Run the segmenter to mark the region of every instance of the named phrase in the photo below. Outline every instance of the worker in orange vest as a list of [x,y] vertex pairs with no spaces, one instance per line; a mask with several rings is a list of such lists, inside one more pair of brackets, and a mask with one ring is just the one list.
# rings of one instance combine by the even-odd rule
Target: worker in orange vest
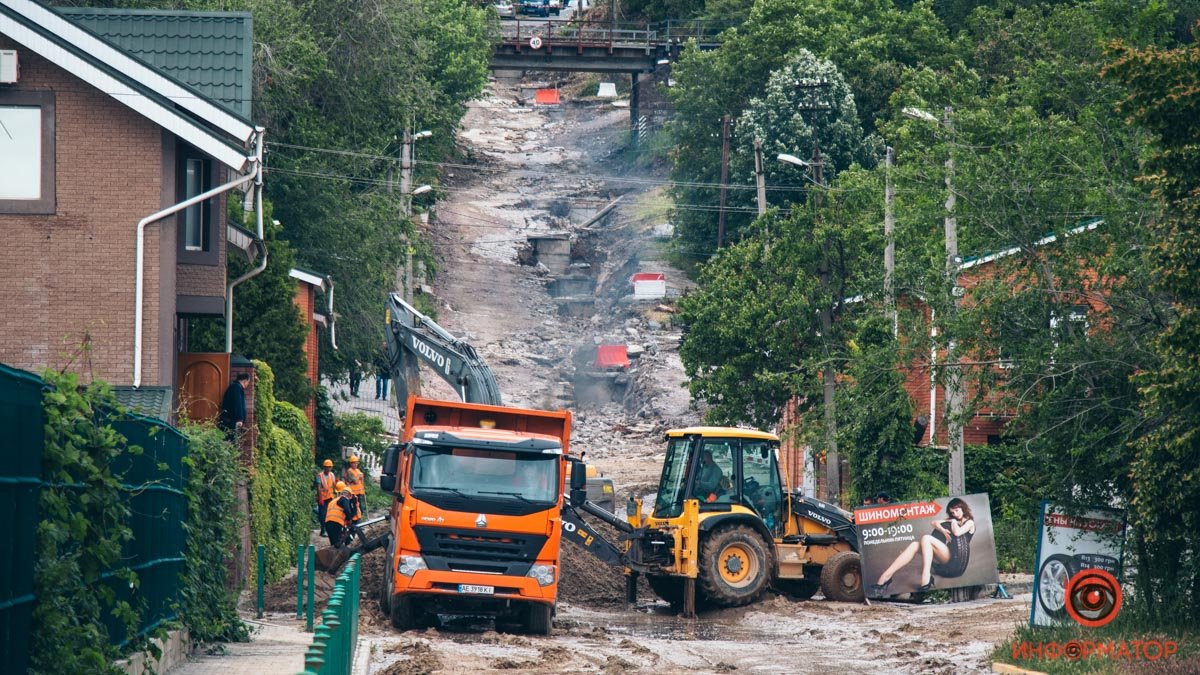
[[331,546],[338,548],[342,547],[345,537],[346,529],[358,519],[357,501],[352,495],[344,482],[338,481],[334,488],[339,494],[338,498],[330,502],[326,512],[324,524]]
[[323,470],[315,477],[316,497],[318,509],[318,520],[320,524],[320,536],[326,536],[325,523],[327,506],[335,497],[335,486],[338,481],[336,476],[333,472],[333,462],[327,458],[323,463]]
[[358,502],[358,512],[360,517],[365,513],[366,507],[365,495],[364,474],[359,468],[359,458],[355,455],[351,455],[348,460],[350,466],[345,470],[344,479],[347,487]]

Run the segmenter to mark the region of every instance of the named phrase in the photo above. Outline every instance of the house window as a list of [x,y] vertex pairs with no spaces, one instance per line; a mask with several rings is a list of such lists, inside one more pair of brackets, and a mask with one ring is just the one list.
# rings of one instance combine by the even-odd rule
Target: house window
[[[211,198],[186,208],[178,214],[178,262],[190,264],[220,265],[219,255],[220,243],[217,237],[222,231],[215,225],[221,201],[217,198]],[[213,161],[189,145],[181,143],[178,147],[176,201],[182,202],[197,196],[211,189],[217,184]]]
[[[184,243],[186,251],[203,251],[208,249],[207,224],[205,214],[207,203],[201,202],[186,209],[183,216],[184,224]],[[184,161],[184,198],[188,199],[205,192],[205,161],[197,158],[189,158]]]
[[15,214],[55,214],[55,117],[54,94],[48,91],[0,91],[0,213]]

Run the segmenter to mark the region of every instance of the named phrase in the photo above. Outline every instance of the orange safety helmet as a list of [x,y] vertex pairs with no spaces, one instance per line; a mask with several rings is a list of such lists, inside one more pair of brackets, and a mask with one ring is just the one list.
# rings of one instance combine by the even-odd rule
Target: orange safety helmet
[[322,465],[322,466],[327,468],[331,468],[334,466],[333,462],[329,459],[325,459]]
[[347,488],[346,484],[342,481],[338,481],[335,485],[335,491],[340,493]]
[[359,459],[357,455],[352,455],[348,458],[348,462],[352,464],[360,462],[359,461]]

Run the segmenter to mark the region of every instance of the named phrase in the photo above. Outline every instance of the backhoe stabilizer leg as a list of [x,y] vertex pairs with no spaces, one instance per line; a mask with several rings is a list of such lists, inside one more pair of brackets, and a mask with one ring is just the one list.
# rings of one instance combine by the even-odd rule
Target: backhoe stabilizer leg
[[684,579],[683,602],[683,611],[682,616],[685,618],[696,618],[696,579],[689,577]]
[[626,602],[632,605],[636,605],[637,601],[637,590],[639,577],[639,573],[635,571],[630,571],[626,576]]

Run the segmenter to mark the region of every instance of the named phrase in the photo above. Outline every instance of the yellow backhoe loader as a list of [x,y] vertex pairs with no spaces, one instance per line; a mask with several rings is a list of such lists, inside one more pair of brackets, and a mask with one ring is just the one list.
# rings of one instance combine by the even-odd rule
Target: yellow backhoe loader
[[[620,561],[627,573],[627,601],[636,601],[637,579],[644,575],[656,594],[691,617],[698,607],[731,607],[752,603],[770,587],[806,600],[821,590],[828,600],[862,601],[864,596],[857,540],[852,513],[786,488],[777,461],[778,436],[741,428],[695,427],[668,431],[665,458],[657,493],[643,499],[630,498],[624,521],[586,502],[586,466],[577,463],[572,470],[571,505],[597,516],[623,532]],[[571,525],[575,520],[564,515],[566,533],[589,539],[594,533]]]

